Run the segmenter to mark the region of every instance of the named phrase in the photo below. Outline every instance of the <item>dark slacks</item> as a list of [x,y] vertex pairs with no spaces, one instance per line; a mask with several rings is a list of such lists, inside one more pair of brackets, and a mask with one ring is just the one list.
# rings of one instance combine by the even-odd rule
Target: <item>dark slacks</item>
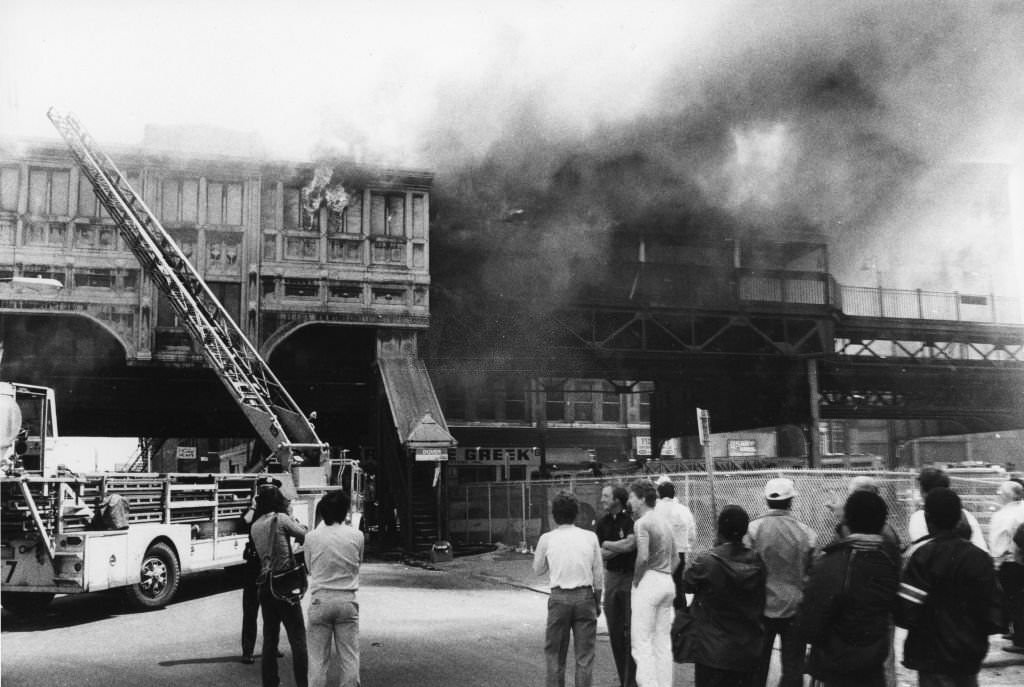
[[695,687],[753,687],[756,680],[756,671],[732,671],[696,663],[694,667]]
[[632,572],[617,572],[608,570],[605,575],[604,601],[603,605],[610,643],[621,687],[635,687],[636,664],[631,654],[630,635],[630,622],[631,612],[630,603],[632,579]]
[[597,602],[591,587],[566,590],[552,588],[548,603],[548,613],[545,642],[546,676],[546,687],[565,687],[565,671],[570,631],[573,639],[575,663],[575,687],[591,687],[595,654],[597,615]]
[[683,578],[685,566],[686,556],[685,552],[678,552],[679,564],[673,572],[671,577],[675,586],[676,594],[673,603],[673,607],[677,609],[686,607],[686,600],[683,585]]
[[998,578],[1003,591],[1005,621],[1010,627],[1012,645],[1019,647],[1024,647],[1024,566],[1015,562],[1003,562],[998,570]]
[[774,618],[764,617],[765,631],[765,637],[761,660],[761,665],[757,685],[766,685],[776,636],[780,636],[781,644],[781,676],[778,687],[801,687],[803,680],[803,665],[805,650],[805,646],[795,625],[795,617],[787,618]]
[[285,629],[291,649],[294,676],[297,687],[308,687],[308,658],[305,626],[301,605],[288,603],[274,598],[270,592],[268,586],[264,584],[259,587],[259,597],[263,620],[263,643],[261,663],[262,683],[263,687],[278,687],[280,683],[277,652],[281,624]]
[[251,657],[254,653],[258,629],[259,607],[260,607],[258,578],[260,570],[260,562],[246,562],[243,567],[242,576],[242,622],[241,645],[243,656]]

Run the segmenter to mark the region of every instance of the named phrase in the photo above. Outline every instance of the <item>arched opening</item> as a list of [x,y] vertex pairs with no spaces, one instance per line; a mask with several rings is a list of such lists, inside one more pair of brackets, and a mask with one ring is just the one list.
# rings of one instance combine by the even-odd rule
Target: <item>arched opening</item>
[[267,362],[301,409],[308,413],[315,411],[317,415],[315,426],[319,437],[333,446],[353,451],[353,457],[359,457],[359,449],[372,446],[371,416],[377,385],[373,371],[376,346],[376,331],[372,328],[317,323],[297,329],[274,347]]

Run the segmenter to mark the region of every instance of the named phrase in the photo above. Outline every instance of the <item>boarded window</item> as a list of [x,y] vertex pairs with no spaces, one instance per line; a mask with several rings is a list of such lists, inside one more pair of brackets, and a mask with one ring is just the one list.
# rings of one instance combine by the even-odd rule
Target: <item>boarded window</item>
[[91,183],[85,175],[81,175],[79,179],[78,204],[77,215],[84,217],[97,217],[99,214],[99,204]]
[[425,245],[417,243],[413,245],[413,267],[419,269],[424,269],[426,266],[426,254]]
[[29,175],[29,213],[35,215],[68,215],[69,209],[69,195],[70,173],[67,171],[32,169]]
[[284,291],[286,296],[295,297],[314,298],[319,296],[319,288],[318,281],[313,279],[284,279]]
[[178,222],[180,218],[179,211],[179,186],[180,182],[177,180],[164,180],[162,184],[161,211],[161,217],[164,222]]
[[606,383],[602,394],[601,405],[601,420],[604,422],[619,422],[621,418],[621,397],[612,385]]
[[199,182],[195,179],[186,179],[181,181],[180,221],[188,223],[194,223],[198,222],[199,191]]

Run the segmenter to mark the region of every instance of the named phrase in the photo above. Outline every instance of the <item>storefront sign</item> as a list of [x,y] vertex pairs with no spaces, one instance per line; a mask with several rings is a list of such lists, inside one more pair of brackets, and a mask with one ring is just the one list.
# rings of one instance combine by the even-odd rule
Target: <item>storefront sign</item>
[[448,453],[447,449],[441,448],[420,448],[415,450],[415,460],[418,462],[433,462],[448,461]]
[[466,447],[458,447],[451,462],[455,465],[505,465],[514,466],[521,465],[540,466],[540,449],[534,447],[518,448]]
[[179,460],[194,460],[197,456],[197,449],[193,446],[178,446],[176,449],[176,458]]

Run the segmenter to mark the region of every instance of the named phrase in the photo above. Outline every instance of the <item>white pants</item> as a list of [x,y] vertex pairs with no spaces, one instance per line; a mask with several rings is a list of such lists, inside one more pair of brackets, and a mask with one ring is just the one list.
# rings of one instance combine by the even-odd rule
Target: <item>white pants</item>
[[670,635],[673,618],[673,600],[675,596],[675,586],[670,574],[648,570],[643,576],[639,585],[633,588],[631,598],[631,651],[637,666],[636,679],[638,687],[672,687],[674,669]]

